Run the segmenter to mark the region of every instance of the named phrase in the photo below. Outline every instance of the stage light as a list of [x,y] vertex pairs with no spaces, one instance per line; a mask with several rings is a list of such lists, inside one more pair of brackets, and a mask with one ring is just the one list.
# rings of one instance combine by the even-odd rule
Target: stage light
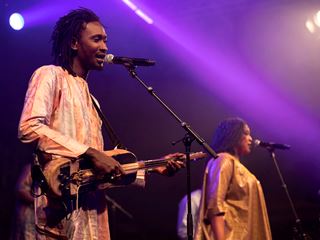
[[130,0],[122,0],[128,7],[134,11],[138,10],[137,9],[137,6],[133,4]]
[[133,3],[129,0],[122,0],[123,4],[124,3],[132,10],[141,18],[146,22],[149,24],[153,24],[153,20],[145,13],[140,9]]
[[308,29],[310,33],[315,33],[315,26],[311,20],[307,20],[305,24],[306,28]]
[[314,22],[319,28],[320,26],[320,11],[319,11],[314,15],[313,20],[314,18]]
[[15,30],[21,30],[24,26],[24,19],[22,15],[18,13],[14,13],[10,16],[9,20],[10,26]]
[[135,11],[136,14],[149,24],[153,24],[153,20],[143,12],[139,9]]
[[305,26],[310,33],[312,34],[316,34],[317,36],[318,37],[320,33],[320,11],[318,11],[310,17],[305,21]]

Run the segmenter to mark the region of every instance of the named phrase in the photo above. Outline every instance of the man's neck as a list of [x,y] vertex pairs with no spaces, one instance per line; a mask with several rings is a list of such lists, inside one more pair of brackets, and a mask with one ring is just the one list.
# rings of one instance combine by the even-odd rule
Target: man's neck
[[89,72],[89,70],[87,70],[81,66],[81,64],[77,61],[75,60],[72,65],[72,69],[75,74],[80,77],[86,80],[88,76]]

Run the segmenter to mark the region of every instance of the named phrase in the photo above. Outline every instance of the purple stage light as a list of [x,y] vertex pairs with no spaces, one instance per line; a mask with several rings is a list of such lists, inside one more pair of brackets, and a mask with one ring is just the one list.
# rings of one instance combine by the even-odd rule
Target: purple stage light
[[[271,137],[287,142],[296,143],[295,150],[305,151],[306,146],[318,146],[317,140],[319,137],[320,129],[318,121],[299,104],[297,99],[286,93],[286,89],[282,89],[279,81],[272,83],[269,75],[260,74],[252,69],[252,68],[238,52],[238,49],[234,47],[237,39],[247,33],[243,31],[242,35],[236,35],[234,27],[227,18],[220,16],[218,11],[216,19],[221,20],[220,26],[209,16],[207,22],[212,21],[213,27],[209,27],[206,23],[207,31],[202,31],[201,25],[191,17],[188,23],[189,15],[184,15],[183,22],[178,18],[173,19],[168,17],[164,11],[159,10],[159,6],[156,11],[149,11],[155,21],[155,26],[173,41],[168,41],[167,37],[163,44],[169,49],[182,61],[187,61],[191,75],[194,78],[209,91],[213,93],[213,98],[219,98],[225,103],[225,107],[238,114],[249,122],[263,130],[263,134],[270,134]],[[249,34],[246,42],[253,38],[252,42],[274,43],[274,35],[260,35],[253,36]],[[255,27],[255,25],[262,17],[257,14],[251,18],[254,20],[250,26]],[[277,58],[273,58],[270,64],[277,61],[281,64],[281,55],[277,55]],[[276,26],[276,20],[272,21],[267,20]],[[249,53],[259,56],[255,51]],[[282,53],[289,55],[292,51]],[[274,12],[271,11],[270,16],[274,16]],[[253,49],[252,45],[248,51]],[[246,23],[249,25],[249,18]],[[271,25],[267,25],[271,30]],[[267,40],[262,40],[267,36]],[[267,27],[263,33],[266,33]]]
[[153,20],[143,12],[139,9],[135,11],[136,14],[149,24],[153,24]]
[[9,23],[11,27],[15,30],[21,30],[24,26],[24,20],[23,16],[19,13],[14,13],[10,16],[9,21]]
[[91,8],[89,3],[84,4],[81,0],[66,1],[62,0],[58,0],[54,1],[41,1],[35,5],[23,10],[22,13],[25,19],[26,24],[28,27],[33,27],[47,25],[52,25],[60,17],[68,13],[70,10],[78,8],[78,6],[86,7],[87,8]]
[[141,18],[146,22],[149,24],[153,24],[153,19],[152,19],[145,13],[140,9],[133,3],[129,0],[121,0],[132,10]]
[[137,9],[137,6],[133,4],[130,0],[122,0],[128,7],[134,11],[138,10]]

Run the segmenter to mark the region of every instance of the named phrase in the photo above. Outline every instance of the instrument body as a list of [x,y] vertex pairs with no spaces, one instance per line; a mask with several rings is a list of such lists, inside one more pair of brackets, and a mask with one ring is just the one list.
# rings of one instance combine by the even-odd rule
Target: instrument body
[[[138,161],[135,155],[129,151],[121,149],[116,149],[108,151],[104,151],[105,154],[119,161],[126,174],[125,175],[117,176],[111,174],[101,175],[97,175],[94,170],[92,162],[90,160],[83,158],[78,159],[62,158],[53,160],[46,164],[43,171],[49,186],[50,192],[52,195],[59,197],[63,195],[72,196],[82,192],[93,191],[97,189],[104,189],[116,186],[127,185],[135,181],[137,172],[138,170],[147,169],[152,169],[161,166],[165,166],[169,160],[185,161],[185,157],[179,158],[164,158],[142,161]],[[199,152],[190,154],[190,159],[192,160],[205,157],[208,155],[202,152]]]

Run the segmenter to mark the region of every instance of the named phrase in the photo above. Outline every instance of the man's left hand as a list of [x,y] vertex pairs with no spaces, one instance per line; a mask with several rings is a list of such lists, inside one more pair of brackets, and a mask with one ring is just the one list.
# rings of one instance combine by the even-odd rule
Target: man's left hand
[[[158,167],[154,169],[154,171],[167,176],[172,176],[182,168],[186,167],[183,161],[185,154],[181,153],[172,153],[174,154],[169,154],[164,157],[165,159],[169,159],[166,166],[164,167]],[[181,161],[178,160],[181,159]]]

